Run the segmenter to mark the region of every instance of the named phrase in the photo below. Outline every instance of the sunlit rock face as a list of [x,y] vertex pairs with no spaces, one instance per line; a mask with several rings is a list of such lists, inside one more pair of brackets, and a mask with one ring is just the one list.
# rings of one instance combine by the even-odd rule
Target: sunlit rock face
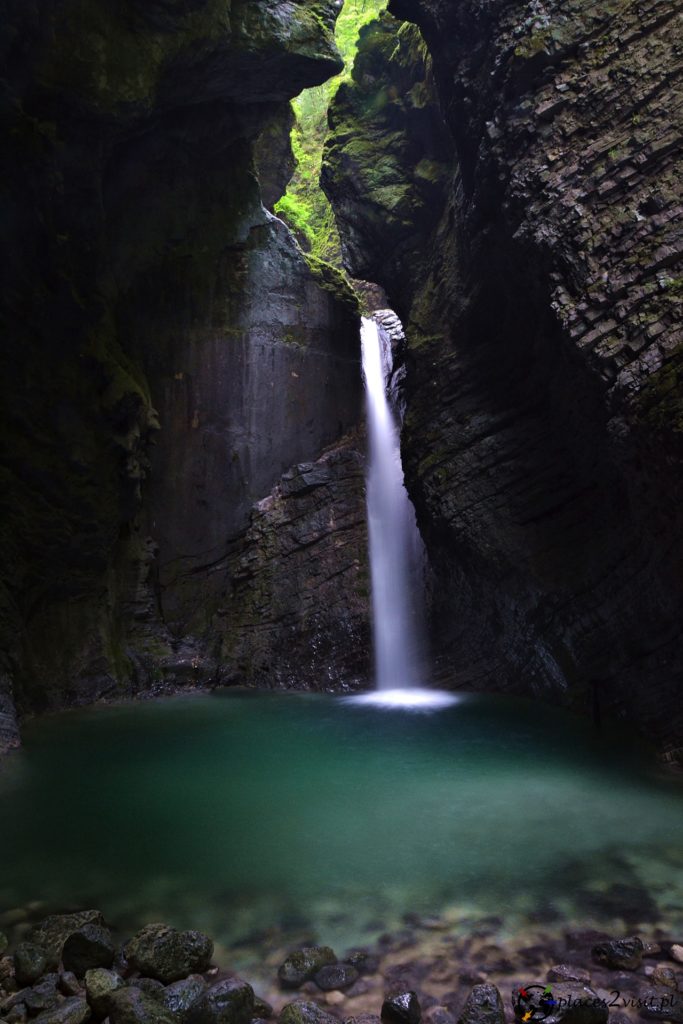
[[[467,687],[535,693],[588,713],[595,702],[654,739],[663,757],[680,761],[683,727],[680,696],[682,583],[681,480],[681,266],[680,17],[676,3],[510,2],[391,0],[390,11],[419,26],[432,58],[427,67],[415,53],[412,80],[424,82],[457,153],[431,202],[421,189],[410,144],[415,106],[395,84],[406,80],[404,25],[367,32],[355,84],[333,106],[324,180],[340,219],[350,270],[379,282],[405,321],[409,345],[403,460],[436,577],[431,624],[441,672]],[[384,245],[381,207],[394,205],[400,216],[387,216],[391,245]]]
[[[10,184],[1,222],[5,269],[0,297],[3,319],[2,574],[0,578],[0,732],[3,742],[15,734],[10,687],[22,712],[147,688],[216,678],[215,638],[209,651],[205,632],[222,594],[230,588],[226,557],[230,543],[247,527],[250,504],[268,494],[287,466],[316,456],[356,424],[361,404],[357,310],[345,289],[306,264],[282,224],[264,211],[254,170],[253,145],[270,126],[287,123],[288,100],[303,88],[320,83],[342,67],[331,36],[338,7],[332,0],[290,2],[158,1],[124,5],[73,0],[62,4],[10,2],[3,29],[3,178]],[[267,201],[273,202],[286,174],[267,172]]]

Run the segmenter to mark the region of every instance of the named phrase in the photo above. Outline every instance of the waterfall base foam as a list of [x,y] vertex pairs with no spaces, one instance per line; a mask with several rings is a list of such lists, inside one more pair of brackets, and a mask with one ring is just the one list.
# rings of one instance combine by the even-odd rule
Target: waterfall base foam
[[391,709],[426,710],[436,710],[458,704],[462,698],[454,694],[446,692],[421,688],[399,688],[371,692],[343,699],[348,704],[371,705]]

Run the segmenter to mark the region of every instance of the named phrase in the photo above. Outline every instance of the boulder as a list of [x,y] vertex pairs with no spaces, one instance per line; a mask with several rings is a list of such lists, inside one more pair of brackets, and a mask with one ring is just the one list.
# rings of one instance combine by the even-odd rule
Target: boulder
[[94,968],[88,970],[85,975],[86,998],[95,1016],[101,1018],[106,1017],[109,1013],[113,994],[125,986],[124,980],[114,971],[104,968]]
[[186,1019],[189,1024],[249,1024],[254,1013],[254,993],[250,985],[238,978],[228,978],[208,988],[189,1008]]
[[48,968],[48,955],[44,949],[38,945],[28,942],[23,942],[17,947],[14,954],[15,977],[20,986],[30,985],[41,977]]
[[381,1019],[384,1024],[419,1024],[421,1017],[421,1008],[416,993],[412,990],[392,995],[385,999],[381,1008]]
[[113,964],[115,949],[111,934],[107,928],[90,922],[68,936],[63,947],[62,959],[65,970],[72,972],[79,978],[83,977],[88,970],[101,967],[108,968]]
[[316,973],[323,967],[337,962],[336,956],[331,948],[326,946],[304,947],[289,954],[278,970],[278,977],[280,984],[283,988],[298,988],[306,981],[313,978]]
[[314,975],[315,984],[323,991],[342,990],[350,987],[359,978],[359,973],[356,968],[347,964],[340,963],[336,964],[330,964],[323,967]]
[[126,987],[113,992],[110,998],[109,1019],[111,1024],[173,1024],[174,1018],[171,1012],[161,999],[138,988],[132,987]]
[[88,910],[80,912],[60,915],[52,915],[46,918],[31,930],[28,936],[29,941],[45,949],[48,955],[50,966],[56,967],[61,957],[64,944],[69,936],[86,925],[91,924],[106,927],[105,921],[101,913],[95,910]]
[[213,943],[207,936],[197,931],[181,931],[163,924],[150,924],[139,931],[124,947],[124,953],[130,965],[145,975],[167,984],[180,980],[193,973],[201,973],[209,968],[213,951]]
[[91,1017],[91,1012],[86,1000],[80,997],[70,997],[58,1005],[39,1014],[35,1019],[36,1024],[84,1024]]
[[643,951],[643,942],[637,937],[624,939],[614,939],[599,943],[592,947],[591,953],[595,962],[612,969],[635,971],[641,966]]
[[281,1011],[279,1017],[279,1024],[339,1024],[337,1018],[327,1012],[315,1002],[297,1000],[286,1005]]
[[473,986],[458,1020],[458,1024],[504,1024],[505,1018],[503,1003],[500,993],[496,986],[489,983],[483,983]]

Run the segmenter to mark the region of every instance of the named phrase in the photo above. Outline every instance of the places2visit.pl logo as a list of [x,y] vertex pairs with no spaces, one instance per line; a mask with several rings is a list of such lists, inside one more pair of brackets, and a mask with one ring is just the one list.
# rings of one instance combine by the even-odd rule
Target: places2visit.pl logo
[[513,994],[513,1006],[516,1019],[526,1024],[531,1021],[540,1022],[552,1015],[557,1005],[550,986],[544,986],[540,984],[531,984],[518,989]]

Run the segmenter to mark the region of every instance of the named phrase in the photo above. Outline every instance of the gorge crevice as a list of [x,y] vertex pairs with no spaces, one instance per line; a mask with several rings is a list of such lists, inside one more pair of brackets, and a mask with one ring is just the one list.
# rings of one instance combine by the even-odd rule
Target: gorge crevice
[[389,11],[413,25],[399,26],[389,14],[363,31],[352,83],[340,90],[332,106],[322,182],[336,212],[349,271],[380,283],[404,321],[408,338],[407,409],[402,442],[407,480],[433,567],[432,638],[441,677],[460,687],[532,694],[589,713],[597,696],[603,710],[653,739],[664,759],[679,760],[681,739],[681,498],[679,401],[681,224],[680,177],[681,139],[671,113],[680,110],[680,4],[619,4],[599,8],[589,3],[438,3],[431,0],[391,0]]
[[291,172],[289,98],[341,70],[332,34],[339,7],[333,2],[256,4],[200,1],[187,5],[151,5],[10,4],[3,40],[6,213],[3,219],[3,248],[12,254],[2,286],[3,352],[2,516],[4,551],[1,593],[0,745],[16,743],[19,714],[183,685],[215,683],[232,670],[216,656],[233,625],[219,622],[219,610],[231,588],[230,556],[248,525],[251,506],[269,493],[287,468],[312,458],[358,426],[361,399],[357,301],[336,272],[306,261],[284,225],[264,210],[255,165],[269,205],[282,193]]
[[[305,256],[272,210],[292,174],[290,98],[339,72],[333,0],[160,2],[28,4],[9,3],[4,40],[4,248],[12,253],[0,294],[4,333],[0,606],[0,747],[18,742],[17,716],[99,699],[221,683],[344,690],[368,683],[370,667],[358,301],[335,269]],[[676,1],[533,0],[391,0],[390,12],[363,29],[352,81],[341,86],[332,105],[322,181],[335,210],[348,272],[382,287],[405,325],[403,463],[430,560],[430,629],[437,684],[520,693],[590,713],[595,703],[652,740],[664,760],[681,761],[683,578],[681,464],[681,5]]]

